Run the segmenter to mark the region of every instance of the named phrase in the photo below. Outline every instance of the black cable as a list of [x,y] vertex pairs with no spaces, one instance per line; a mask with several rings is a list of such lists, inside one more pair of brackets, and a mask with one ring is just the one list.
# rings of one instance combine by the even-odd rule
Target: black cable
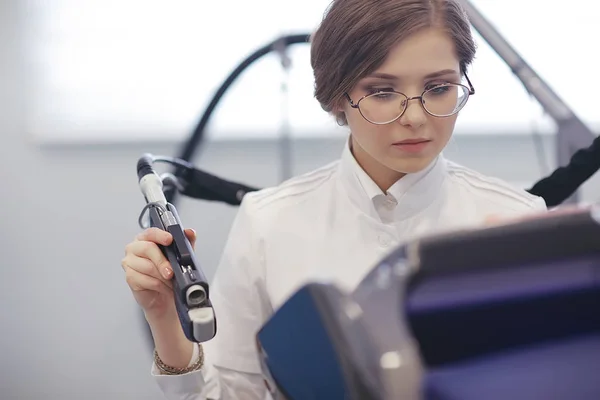
[[[310,34],[299,34],[293,35],[283,36],[268,44],[260,48],[250,55],[233,70],[214,95],[193,132],[190,138],[184,146],[178,158],[185,161],[191,161],[203,142],[205,135],[205,130],[211,116],[224,94],[233,83],[242,73],[246,69],[257,60],[273,51],[280,51],[293,44],[308,43],[310,40]],[[177,190],[167,190],[165,194],[168,201],[174,204]],[[182,170],[177,170],[174,176],[182,177]]]
[[[579,186],[592,176],[600,167],[600,144],[596,138],[590,147],[577,151],[572,157],[567,166],[559,168],[550,175],[534,184],[532,188],[528,189],[529,193],[542,197],[550,208],[559,205],[573,195]],[[205,138],[205,130],[209,120],[221,99],[232,84],[251,64],[272,51],[281,51],[291,44],[310,43],[310,34],[299,34],[295,35],[283,36],[253,52],[235,68],[215,93],[189,139],[183,147],[179,156],[171,159],[183,161],[179,164],[171,162],[177,166],[175,176],[185,181],[185,177],[194,167],[189,163],[199,149]],[[196,169],[196,177],[203,175],[210,179],[212,188],[226,187],[229,192],[238,190],[251,191],[258,189],[222,179]],[[169,202],[174,203],[177,192],[176,187],[165,189],[166,196]],[[218,190],[215,190],[213,196],[206,199],[219,201]],[[193,192],[191,197],[201,198],[198,189]],[[229,196],[229,201],[224,201],[230,204],[240,204]],[[538,146],[542,144],[538,143],[537,150],[542,151]],[[224,185],[218,184],[220,179]]]
[[256,191],[261,189],[224,179],[196,168],[187,166],[185,161],[179,162],[175,159],[171,160],[162,160],[184,168],[181,174],[184,178],[175,178],[175,182],[171,182],[180,194],[191,198],[203,200],[221,202],[235,206],[240,205],[243,198],[248,192]]
[[527,192],[542,197],[545,201],[548,207],[554,207],[559,205],[575,193],[578,188],[600,169],[600,137],[596,137],[589,147],[576,151],[566,166],[557,168],[552,174],[540,180],[536,183]]

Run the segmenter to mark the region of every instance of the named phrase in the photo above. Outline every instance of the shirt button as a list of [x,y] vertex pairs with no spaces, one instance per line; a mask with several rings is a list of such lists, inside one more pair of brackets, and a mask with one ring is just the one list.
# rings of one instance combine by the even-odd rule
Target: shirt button
[[380,234],[378,237],[378,241],[381,247],[386,247],[390,246],[391,242],[391,238],[387,235],[383,234]]
[[393,209],[397,204],[397,202],[393,197],[387,196],[384,202],[385,207],[389,209]]

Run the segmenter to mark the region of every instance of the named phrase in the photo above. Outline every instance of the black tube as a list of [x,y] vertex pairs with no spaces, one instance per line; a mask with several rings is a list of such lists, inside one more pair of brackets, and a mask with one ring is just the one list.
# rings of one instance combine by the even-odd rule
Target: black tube
[[[204,139],[205,129],[214,110],[225,93],[228,89],[244,70],[257,60],[271,52],[276,51],[294,44],[307,43],[310,41],[310,34],[299,34],[295,35],[284,36],[258,49],[244,60],[227,78],[216,92],[213,97],[188,141],[184,145],[178,158],[190,162],[199,149]],[[175,198],[177,190],[167,190],[166,197],[169,202],[174,204]],[[174,174],[179,178],[183,172],[177,169]]]
[[[550,175],[540,180],[531,187],[528,192],[543,198],[548,207],[556,207],[573,195],[582,184],[600,169],[600,142],[597,138],[590,147],[577,151],[572,157],[568,165],[558,168]],[[299,34],[282,37],[258,49],[239,64],[217,90],[188,141],[184,145],[178,158],[185,161],[190,162],[200,147],[204,139],[205,129],[211,116],[224,94],[237,78],[253,63],[268,53],[284,48],[290,45],[310,42],[310,34]],[[174,203],[177,190],[173,188],[164,191],[169,202]],[[185,182],[186,168],[177,168],[174,174],[179,178]],[[244,188],[248,191],[257,190],[234,182],[223,181],[224,186],[230,187],[236,185]],[[192,197],[201,198],[199,194],[189,187]],[[235,203],[228,196],[228,200],[221,200],[230,204]],[[217,194],[211,200],[220,201]],[[190,181],[191,186],[195,185]]]
[[600,169],[600,137],[596,137],[590,146],[575,152],[566,166],[557,168],[552,174],[540,180],[536,183],[527,192],[541,197],[545,200],[547,207],[554,207],[561,204],[576,192],[578,188]]
[[140,180],[146,175],[150,174],[155,173],[155,172],[152,165],[153,165],[153,160],[151,155],[149,154],[144,154],[138,161],[137,166],[137,170],[138,180]]

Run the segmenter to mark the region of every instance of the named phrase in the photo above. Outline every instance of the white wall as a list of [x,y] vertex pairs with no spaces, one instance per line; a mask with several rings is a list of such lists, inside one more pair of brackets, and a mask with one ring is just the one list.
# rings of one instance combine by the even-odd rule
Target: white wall
[[[124,246],[137,232],[137,216],[144,202],[136,184],[135,164],[138,156],[145,151],[173,155],[178,147],[172,143],[38,147],[31,143],[25,129],[27,108],[30,103],[27,68],[22,56],[18,26],[20,18],[15,2],[2,1],[0,5],[0,168],[2,194],[0,212],[0,250],[2,255],[0,285],[0,312],[2,331],[0,335],[0,398],[5,399],[140,399],[149,400],[161,398],[149,374],[151,356],[140,314],[125,284],[120,264]],[[515,182],[529,184],[541,175],[535,156],[532,137],[526,136],[466,136],[456,138],[447,152],[457,161]],[[199,164],[224,177],[259,186],[277,183],[277,144],[267,142],[235,142],[210,144],[202,151]],[[211,277],[235,210],[224,205],[185,200],[178,205],[185,223],[198,230],[200,259]],[[299,142],[294,148],[294,171],[302,172],[336,158],[340,151],[340,141],[316,141]],[[584,188],[585,200],[596,200],[600,195],[597,177]],[[552,146],[547,142],[547,153],[552,161]]]
[[[311,32],[317,25],[331,0],[246,0],[212,1],[183,0],[167,3],[161,0],[114,0],[92,1],[68,0],[24,0],[28,16],[22,30],[28,34],[28,47],[35,89],[28,126],[40,141],[126,140],[132,138],[161,138],[168,134],[183,138],[216,89],[241,60],[280,35]],[[589,42],[585,37],[598,37],[597,18],[600,6],[587,0],[570,0],[569,7],[544,0],[470,0],[537,72],[590,124],[600,127],[594,90],[589,90],[589,76],[594,76],[600,67],[596,53],[588,51]],[[251,136],[272,139],[280,123],[281,113],[285,112],[295,136],[314,136],[326,130],[331,136],[340,130],[312,98],[313,80],[309,45],[296,45],[287,48],[291,61],[286,100],[282,108],[281,81],[284,77],[279,56],[274,51],[254,63],[233,84],[211,120],[212,135],[237,139]],[[462,112],[456,130],[462,133],[525,131],[533,128],[551,133],[552,124],[500,57],[473,28],[478,49],[475,61],[468,73],[477,93]],[[577,59],[581,62],[574,68],[572,59]],[[537,18],[543,8],[544,18]],[[558,20],[562,29],[556,29]]]

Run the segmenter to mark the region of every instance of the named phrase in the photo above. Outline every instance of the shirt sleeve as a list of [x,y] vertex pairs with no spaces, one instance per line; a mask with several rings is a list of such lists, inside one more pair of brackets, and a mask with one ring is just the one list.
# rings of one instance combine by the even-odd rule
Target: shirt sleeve
[[272,308],[265,289],[263,247],[256,221],[257,213],[254,207],[252,193],[245,196],[235,218],[213,281],[209,288],[217,322],[217,334],[213,339],[203,344],[205,358],[204,366],[201,370],[181,375],[161,375],[153,364],[152,375],[168,400],[230,400],[243,398],[250,400],[264,400],[267,391],[262,376],[256,345],[255,335],[272,313]]
[[533,207],[534,211],[547,211],[548,209],[546,202],[543,197],[537,197],[534,201],[534,205]]
[[157,367],[153,364],[151,373],[166,400],[213,400],[266,399],[266,392],[263,378],[261,374],[250,374],[207,365],[200,370],[181,375],[161,375]]

